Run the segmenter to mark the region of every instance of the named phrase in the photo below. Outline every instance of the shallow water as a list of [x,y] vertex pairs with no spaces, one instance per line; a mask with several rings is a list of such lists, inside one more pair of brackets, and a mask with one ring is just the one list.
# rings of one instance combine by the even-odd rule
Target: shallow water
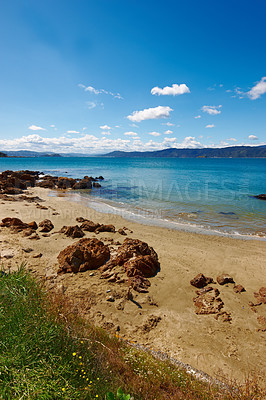
[[102,183],[102,188],[84,191],[80,191],[79,195],[88,201],[90,205],[100,211],[118,213],[127,218],[135,219],[144,223],[151,223],[185,229],[205,230],[220,233],[234,235],[253,235],[266,236],[266,201],[256,199],[251,196],[266,192],[266,159],[209,159],[135,158],[75,157],[64,157],[60,158],[16,158],[0,159],[0,171],[8,169],[17,170],[26,169],[37,170],[54,175],[71,177],[96,176],[103,175],[105,179]]

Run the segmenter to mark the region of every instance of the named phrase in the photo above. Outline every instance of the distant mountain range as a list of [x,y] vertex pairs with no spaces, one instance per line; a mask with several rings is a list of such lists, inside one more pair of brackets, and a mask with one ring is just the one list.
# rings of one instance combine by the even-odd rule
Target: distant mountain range
[[50,152],[39,152],[23,150],[18,150],[20,151],[8,151],[0,152],[0,157],[42,157],[61,157],[61,155],[59,154],[54,153]]
[[114,151],[104,155],[100,154],[95,155],[76,153],[65,153],[39,152],[23,150],[17,151],[6,151],[0,152],[0,157],[95,157],[99,156],[104,157],[125,157],[156,157],[161,158],[165,157],[170,158],[266,158],[266,144],[261,146],[235,146],[223,148],[200,148],[196,149],[182,148],[184,149],[171,148],[157,151],[137,152]]
[[266,145],[261,146],[235,146],[223,148],[211,148],[189,149],[187,148],[183,149],[171,148],[157,151],[141,152],[134,152],[114,151],[105,155],[105,157],[152,157],[183,158],[266,158]]

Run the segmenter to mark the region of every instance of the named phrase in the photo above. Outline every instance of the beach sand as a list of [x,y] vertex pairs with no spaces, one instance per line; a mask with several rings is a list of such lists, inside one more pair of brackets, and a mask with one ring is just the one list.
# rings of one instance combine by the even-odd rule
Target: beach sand
[[[113,334],[117,333],[124,338],[163,352],[181,361],[218,378],[222,375],[242,381],[253,371],[261,377],[265,372],[265,330],[259,322],[258,317],[266,317],[266,304],[251,308],[248,302],[255,302],[254,293],[265,285],[266,241],[233,239],[227,237],[197,234],[138,224],[116,215],[98,213],[81,202],[74,201],[65,193],[51,196],[49,189],[33,188],[28,191],[30,195],[38,196],[45,201],[39,203],[48,209],[39,209],[35,202],[0,200],[0,218],[16,217],[27,223],[34,220],[38,223],[46,218],[50,219],[55,227],[50,236],[43,236],[40,232],[40,240],[31,240],[20,233],[12,233],[9,228],[0,228],[0,239],[1,261],[5,267],[14,268],[24,262],[34,275],[46,279],[48,287],[56,287],[82,306],[83,314],[89,320]],[[58,264],[57,256],[65,247],[78,241],[67,237],[61,233],[52,233],[59,231],[63,225],[77,225],[76,218],[81,216],[97,222],[115,225],[116,230],[125,226],[134,231],[127,236],[140,239],[153,247],[158,254],[161,267],[160,271],[155,277],[150,278],[151,286],[148,293],[138,293],[133,291],[133,302],[126,299],[128,288],[127,284],[112,283],[100,278],[100,274],[97,270],[74,274],[57,275]],[[223,310],[231,314],[232,322],[223,322],[221,318],[215,319],[213,315],[196,315],[193,300],[196,288],[190,285],[190,280],[200,273],[214,278],[223,273],[231,274],[237,284],[243,285],[247,292],[235,293],[232,284],[221,286],[217,284],[211,286],[218,288],[224,304]],[[108,243],[107,239],[113,239],[122,243],[125,237],[117,233],[101,233],[97,235],[87,232],[85,237],[96,237]],[[108,302],[106,298],[112,295],[116,301]],[[26,248],[32,248],[33,252],[25,253]],[[41,252],[43,257],[34,258]]]

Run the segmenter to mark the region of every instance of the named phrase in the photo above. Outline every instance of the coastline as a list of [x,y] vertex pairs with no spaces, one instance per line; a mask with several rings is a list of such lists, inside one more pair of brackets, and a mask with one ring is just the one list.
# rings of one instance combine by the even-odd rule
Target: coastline
[[[266,317],[264,304],[258,307],[256,314],[247,303],[254,300],[253,293],[258,291],[263,284],[262,280],[265,273],[266,245],[264,241],[256,240],[238,240],[228,237],[180,231],[157,226],[146,225],[124,219],[118,215],[101,213],[79,202],[72,202],[62,193],[55,197],[51,196],[49,190],[40,188],[31,188],[27,191],[33,196],[38,196],[45,201],[39,203],[48,209],[37,208],[35,203],[1,201],[0,218],[16,217],[26,222],[34,220],[38,223],[46,218],[51,219],[55,227],[52,232],[57,232],[65,225],[76,225],[76,218],[81,216],[101,223],[114,224],[117,229],[126,226],[134,232],[127,237],[137,238],[146,242],[158,253],[161,269],[157,275],[150,279],[151,286],[148,294],[134,292],[134,298],[142,308],[131,302],[125,302],[123,311],[119,305],[126,288],[99,278],[97,270],[92,277],[89,271],[75,274],[55,275],[58,268],[57,255],[62,250],[79,239],[68,238],[61,233],[54,233],[47,237],[40,235],[40,240],[33,241],[19,234],[12,233],[6,228],[1,228],[1,253],[4,264],[13,267],[22,261],[27,262],[27,266],[34,274],[45,279],[48,286],[61,288],[67,295],[75,298],[77,302],[84,305],[84,316],[114,334],[120,326],[119,335],[124,338],[166,353],[175,358],[215,377],[221,372],[234,378],[241,380],[252,371],[262,374],[266,366],[265,361],[261,356],[264,350],[263,342],[265,333],[260,328],[257,317],[262,316]],[[233,291],[232,285],[223,286],[215,285],[220,290],[225,310],[231,313],[232,323],[215,320],[213,315],[196,315],[193,302],[196,290],[190,284],[190,280],[201,272],[216,279],[217,275],[224,273],[232,275],[236,283],[245,286],[246,292],[238,294]],[[113,239],[122,242],[125,238],[117,233],[104,233],[97,234],[98,239]],[[111,290],[116,300],[112,303],[106,302],[107,290]],[[151,316],[159,322],[147,328],[147,321],[151,321]],[[21,249],[31,246],[34,251],[28,254]],[[86,233],[86,237],[95,237],[95,233]],[[33,258],[37,253],[43,253],[41,258]]]

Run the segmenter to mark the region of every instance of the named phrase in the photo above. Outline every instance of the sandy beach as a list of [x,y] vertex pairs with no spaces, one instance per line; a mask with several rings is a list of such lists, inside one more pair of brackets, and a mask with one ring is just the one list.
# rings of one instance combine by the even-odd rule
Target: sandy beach
[[[54,225],[54,229],[47,235],[38,232],[40,240],[32,240],[24,236],[23,232],[15,233],[7,227],[0,228],[0,239],[1,261],[5,268],[15,268],[23,262],[33,274],[46,280],[47,286],[61,290],[82,306],[84,316],[97,325],[126,339],[166,353],[175,358],[215,377],[223,375],[242,381],[249,374],[254,372],[260,376],[264,375],[266,366],[265,351],[265,332],[266,304],[250,307],[250,302],[257,302],[253,294],[265,285],[266,242],[257,240],[244,240],[212,235],[204,235],[139,224],[128,221],[117,215],[98,213],[81,202],[77,202],[66,192],[57,192],[37,187],[28,189],[28,196],[37,196],[44,201],[15,201],[1,200],[0,215],[1,220],[6,217],[16,217],[27,223],[34,221],[38,223],[45,219],[50,219]],[[95,237],[112,246],[112,241],[123,243],[126,237],[140,239],[152,246],[159,256],[160,270],[156,276],[149,279],[151,283],[148,293],[132,292],[134,302],[127,299],[128,285],[115,283],[100,278],[100,273],[96,270],[74,274],[70,273],[57,275],[58,265],[57,257],[60,251],[79,240],[70,238],[58,232],[64,225],[70,226],[77,225],[76,217],[81,217],[97,222],[114,225],[117,229],[126,227],[133,231],[125,236],[113,232],[94,233],[86,232],[85,238]],[[224,304],[222,311],[227,312],[230,317],[228,321],[223,321],[222,315],[196,315],[193,301],[196,289],[189,282],[200,272],[216,281],[217,275],[226,274],[232,276],[236,284],[244,285],[245,292],[237,293],[233,290],[234,284],[230,283],[222,286],[216,283],[211,286],[220,290],[220,297]],[[115,298],[111,303],[106,299],[111,295]],[[30,252],[24,251],[30,248]]]

